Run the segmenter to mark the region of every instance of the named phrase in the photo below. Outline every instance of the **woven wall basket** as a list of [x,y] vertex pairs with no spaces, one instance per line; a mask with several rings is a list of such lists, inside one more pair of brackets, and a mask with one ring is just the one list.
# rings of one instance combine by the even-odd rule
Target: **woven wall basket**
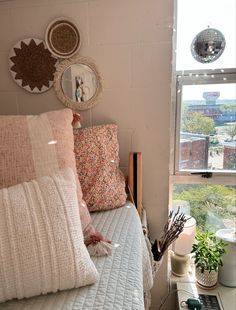
[[48,26],[46,30],[45,37],[45,41],[48,48],[53,55],[59,58],[68,58],[72,56],[78,52],[81,43],[81,39],[79,31],[77,27],[74,22],[69,19],[64,17],[60,17],[52,21]]
[[50,52],[47,48],[44,41],[40,39],[34,38],[29,38],[18,41],[13,47],[10,53],[9,60],[9,66],[10,72],[15,82],[21,87],[29,92],[34,93],[40,93],[44,92],[48,90],[52,87],[54,78],[54,74],[56,70],[56,66],[58,61]]

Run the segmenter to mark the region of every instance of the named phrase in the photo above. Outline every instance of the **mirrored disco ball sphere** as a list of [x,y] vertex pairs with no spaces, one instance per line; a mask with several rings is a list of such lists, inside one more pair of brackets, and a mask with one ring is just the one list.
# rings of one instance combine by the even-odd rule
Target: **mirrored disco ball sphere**
[[219,30],[211,28],[207,28],[196,35],[192,42],[191,47],[191,51],[192,55],[198,62],[205,63],[210,63],[216,60],[220,57],[223,52],[225,48],[225,43],[226,45],[225,39],[223,35]]

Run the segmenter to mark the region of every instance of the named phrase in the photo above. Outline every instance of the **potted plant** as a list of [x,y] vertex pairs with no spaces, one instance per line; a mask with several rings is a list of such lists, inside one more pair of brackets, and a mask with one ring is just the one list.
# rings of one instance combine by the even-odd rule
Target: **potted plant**
[[193,245],[192,252],[194,255],[194,259],[196,270],[196,276],[197,284],[205,288],[214,288],[217,283],[218,275],[218,271],[219,267],[223,265],[221,258],[224,253],[226,253],[225,248],[227,244],[221,240],[217,240],[215,234],[210,232],[202,232],[198,231],[195,238],[197,242]]

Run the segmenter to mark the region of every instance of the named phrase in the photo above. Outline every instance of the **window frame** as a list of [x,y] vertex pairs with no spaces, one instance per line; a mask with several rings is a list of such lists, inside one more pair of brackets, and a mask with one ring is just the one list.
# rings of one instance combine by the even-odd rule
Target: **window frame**
[[[194,171],[180,171],[176,168],[178,167],[179,151],[179,144],[180,136],[179,132],[180,128],[181,99],[181,93],[178,93],[178,77],[181,76],[180,80],[182,79],[181,85],[193,85],[192,83],[188,84],[182,83],[188,80],[189,74],[192,75],[192,79],[194,79],[201,84],[205,83],[207,80],[211,84],[216,84],[216,80],[217,82],[222,84],[223,82],[227,83],[232,82],[236,82],[235,78],[236,76],[236,69],[220,69],[222,70],[214,70],[214,75],[217,75],[217,79],[214,79],[212,83],[212,79],[209,79],[209,76],[204,79],[205,80],[200,80],[204,74],[213,74],[211,70],[186,71],[182,72],[173,70],[172,93],[171,134],[170,161],[170,187],[169,200],[171,205],[172,200],[172,196],[173,186],[175,183],[182,184],[205,184],[207,185],[212,184],[231,185],[236,185],[236,171],[229,171],[231,172],[223,171],[212,171],[212,178],[205,178],[200,174],[194,174]],[[227,77],[227,81],[223,81],[223,77]],[[220,71],[224,70],[224,72]]]
[[[211,171],[212,173],[212,177],[207,179],[198,174],[191,174],[191,172],[185,171],[177,171],[176,167],[178,163],[176,159],[176,155],[179,156],[179,148],[176,148],[177,143],[179,143],[179,136],[177,137],[179,132],[180,124],[179,120],[180,116],[180,109],[178,106],[179,101],[177,90],[178,92],[178,77],[183,76],[183,80],[190,75],[194,76],[198,75],[202,77],[205,74],[210,75],[214,74],[220,77],[225,76],[231,80],[234,78],[236,83],[236,68],[228,68],[210,69],[202,70],[204,69],[194,70],[176,70],[176,59],[177,37],[177,24],[178,4],[178,0],[174,0],[173,5],[174,14],[173,18],[172,57],[172,71],[171,94],[171,111],[170,120],[171,124],[170,133],[170,153],[169,176],[170,186],[169,191],[170,204],[172,200],[172,187],[174,183],[191,184],[197,183],[200,184],[204,183],[207,184],[211,184],[236,185],[235,172],[227,173],[226,171],[218,172]],[[222,78],[220,83],[228,83],[228,80],[224,82]]]
[[[171,94],[171,112],[170,119],[171,117],[170,140],[170,153],[169,176],[169,208],[171,209],[173,198],[173,188],[174,184],[188,184],[225,185],[236,185],[236,178],[235,173],[216,172],[212,172],[212,178],[204,178],[199,174],[191,174],[191,172],[179,171],[176,170],[176,155],[179,154],[179,147],[176,151],[176,144],[179,143],[179,139],[180,138],[176,139],[177,134],[177,130],[180,126],[180,122],[178,123],[180,116],[180,109],[178,108],[177,97],[178,84],[177,83],[178,76],[189,76],[189,74],[195,75],[214,74],[229,77],[231,74],[236,75],[236,68],[228,68],[210,69],[202,70],[204,69],[194,70],[176,70],[176,59],[177,37],[177,16],[178,0],[174,0],[173,6],[174,12],[173,22],[172,55],[172,71]],[[221,83],[224,82],[222,78]]]
[[[171,93],[171,103],[170,126],[170,151],[169,174],[169,203],[168,207],[170,211],[172,209],[172,205],[174,193],[174,185],[179,184],[183,184],[195,185],[193,184],[213,185],[234,186],[235,188],[236,182],[236,177],[235,173],[229,173],[212,171],[212,178],[205,178],[200,174],[193,174],[190,172],[184,171],[176,172],[176,155],[179,154],[179,147],[176,152],[176,144],[180,142],[176,139],[177,131],[177,124],[180,129],[180,122],[178,123],[179,118],[180,120],[180,110],[177,103],[178,92],[178,85],[177,81],[179,76],[189,76],[190,73],[193,77],[194,74],[196,79],[196,75],[202,75],[206,74],[211,75],[213,74],[222,77],[226,75],[228,79],[231,75],[230,74],[236,75],[236,68],[203,69],[195,70],[176,70],[177,34],[177,16],[178,0],[173,0],[174,8],[173,27],[172,48],[172,70]],[[220,82],[223,83],[223,77]],[[234,81],[236,84],[236,79]],[[227,79],[226,83],[229,81]]]
[[[188,171],[189,170],[180,170],[179,167],[180,143],[180,136],[181,118],[182,96],[182,87],[186,85],[223,84],[236,83],[236,70],[230,69],[220,69],[222,70],[217,70],[218,72],[210,70],[199,70],[194,72],[192,71],[185,71],[183,75],[176,71],[175,102],[175,115],[174,134],[175,136],[174,140],[174,144],[173,175],[194,175],[194,173],[209,172],[216,176],[236,176],[236,170],[221,170],[223,171],[215,170],[206,170],[208,169],[196,170],[192,169]],[[226,80],[223,79],[226,78]]]

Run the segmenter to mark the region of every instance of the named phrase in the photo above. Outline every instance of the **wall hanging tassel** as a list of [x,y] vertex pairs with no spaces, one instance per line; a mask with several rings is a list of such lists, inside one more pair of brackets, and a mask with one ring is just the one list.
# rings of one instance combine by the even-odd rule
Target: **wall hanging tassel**
[[73,113],[73,119],[72,124],[73,128],[80,128],[82,127],[81,125],[81,121],[80,123],[81,118],[79,113]]

